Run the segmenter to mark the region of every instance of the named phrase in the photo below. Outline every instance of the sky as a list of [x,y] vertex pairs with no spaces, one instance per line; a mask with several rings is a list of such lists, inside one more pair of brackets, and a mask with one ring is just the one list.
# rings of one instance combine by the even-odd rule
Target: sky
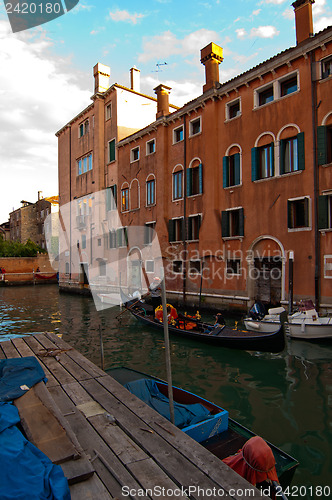
[[[180,106],[201,94],[204,81],[204,68],[200,62],[200,50],[212,41],[223,47],[224,59],[220,66],[220,81],[224,82],[282,51],[296,44],[294,10],[291,5],[292,0],[220,0],[206,1],[187,0],[107,1],[80,0],[76,7],[62,16],[40,26],[13,34],[4,6],[4,1],[0,3],[0,173],[1,190],[0,201],[0,223],[7,221],[11,211],[21,206],[21,200],[36,202],[40,190],[44,197],[58,195],[57,162],[57,139],[54,133],[91,103],[94,85],[92,67],[99,62],[111,67],[110,83],[117,83],[129,87],[129,69],[135,65],[141,72],[141,92],[154,96],[153,90],[160,82],[171,87],[170,102]],[[332,25],[332,0],[317,0],[313,6],[314,33]]]

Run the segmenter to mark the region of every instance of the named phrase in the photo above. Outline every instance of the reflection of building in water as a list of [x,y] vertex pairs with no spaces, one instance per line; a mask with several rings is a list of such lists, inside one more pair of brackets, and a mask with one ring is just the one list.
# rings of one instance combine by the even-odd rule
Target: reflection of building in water
[[[134,225],[157,231],[167,276],[167,289],[175,296],[197,297],[202,282],[203,296],[206,303],[226,303],[246,306],[256,298],[270,304],[288,300],[288,252],[294,251],[294,299],[311,298],[332,308],[331,280],[332,196],[331,172],[332,158],[332,110],[331,106],[332,72],[332,27],[313,35],[312,0],[296,0],[293,5],[295,10],[297,44],[225,83],[219,83],[219,65],[223,59],[222,49],[212,43],[201,50],[206,77],[202,95],[178,109],[169,106],[170,88],[162,84],[155,88],[156,99],[140,94],[137,85],[139,70],[131,69],[131,89],[116,84],[109,86],[109,68],[100,64],[94,67],[95,89],[91,104],[59,131],[59,183],[61,206],[71,202],[70,225],[66,228],[68,243],[60,278],[60,287],[83,287],[88,278],[87,267],[92,265],[99,280],[104,276],[113,255],[123,247],[127,252],[120,272],[126,283],[130,268],[133,284],[138,285],[143,279],[142,258],[126,240],[126,230]],[[95,208],[94,194],[105,189],[107,194],[101,220],[105,222],[105,233],[98,233],[90,215]],[[144,269],[148,275],[156,272],[154,260],[146,257]],[[74,269],[71,253],[75,247],[79,250],[80,269]],[[149,233],[142,247],[149,246]],[[112,217],[118,220],[113,227]]]

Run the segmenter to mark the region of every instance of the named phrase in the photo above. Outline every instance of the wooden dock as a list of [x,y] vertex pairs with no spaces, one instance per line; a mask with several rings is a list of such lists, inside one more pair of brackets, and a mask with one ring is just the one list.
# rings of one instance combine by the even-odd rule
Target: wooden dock
[[[26,427],[37,425],[35,436],[31,440],[45,447],[45,454],[49,448],[53,463],[60,463],[69,482],[72,499],[83,500],[87,499],[102,500],[117,498],[185,499],[229,498],[240,500],[251,498],[262,500],[261,494],[246,481],[231,470],[217,458],[138,399],[102,370],[54,334],[37,334],[0,343],[0,359],[33,356],[37,357],[46,374],[48,384],[40,383],[34,393],[33,411],[26,411]],[[42,417],[38,423],[39,406],[46,406],[51,415],[55,416],[64,428],[75,450],[62,450],[61,445],[63,437],[59,429],[43,440],[40,436]],[[31,391],[14,402],[21,413],[27,405],[24,399]],[[47,433],[54,432],[48,420]],[[29,425],[29,416],[34,415]]]

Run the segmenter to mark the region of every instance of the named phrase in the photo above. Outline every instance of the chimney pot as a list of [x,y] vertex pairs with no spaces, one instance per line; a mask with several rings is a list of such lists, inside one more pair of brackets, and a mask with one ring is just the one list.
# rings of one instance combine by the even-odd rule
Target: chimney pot
[[102,64],[101,63],[97,63],[94,67],[93,69],[93,73],[95,82],[95,93],[101,93],[106,91],[109,87],[110,71],[110,67]]
[[138,69],[135,66],[130,69],[130,78],[131,90],[133,90],[137,92],[140,92],[140,70]]
[[291,4],[294,8],[295,13],[296,39],[297,45],[313,36],[313,27],[312,8],[312,4],[315,3],[315,0],[297,0]]
[[206,82],[203,88],[203,93],[213,88],[218,87],[219,81],[219,65],[223,60],[223,49],[219,46],[212,42],[201,50],[201,62],[205,67],[205,72]]
[[166,85],[161,84],[155,88],[154,91],[157,95],[157,112],[156,117],[157,119],[161,117],[169,114],[169,94],[171,90],[171,88],[166,86]]

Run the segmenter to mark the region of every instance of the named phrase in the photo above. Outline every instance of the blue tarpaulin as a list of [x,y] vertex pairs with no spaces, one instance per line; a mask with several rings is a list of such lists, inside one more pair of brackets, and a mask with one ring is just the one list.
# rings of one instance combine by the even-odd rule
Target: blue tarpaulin
[[53,464],[48,457],[25,438],[17,426],[21,420],[17,409],[10,401],[23,395],[32,386],[45,378],[43,369],[34,357],[0,360],[0,500],[70,500],[70,493],[68,483],[60,466]]
[[[170,420],[169,399],[160,392],[155,381],[150,379],[140,379],[126,384],[125,387],[152,408],[169,420]],[[191,404],[182,404],[174,401],[174,413],[175,425],[180,428],[195,424],[201,421],[211,417],[209,410],[199,403]]]

